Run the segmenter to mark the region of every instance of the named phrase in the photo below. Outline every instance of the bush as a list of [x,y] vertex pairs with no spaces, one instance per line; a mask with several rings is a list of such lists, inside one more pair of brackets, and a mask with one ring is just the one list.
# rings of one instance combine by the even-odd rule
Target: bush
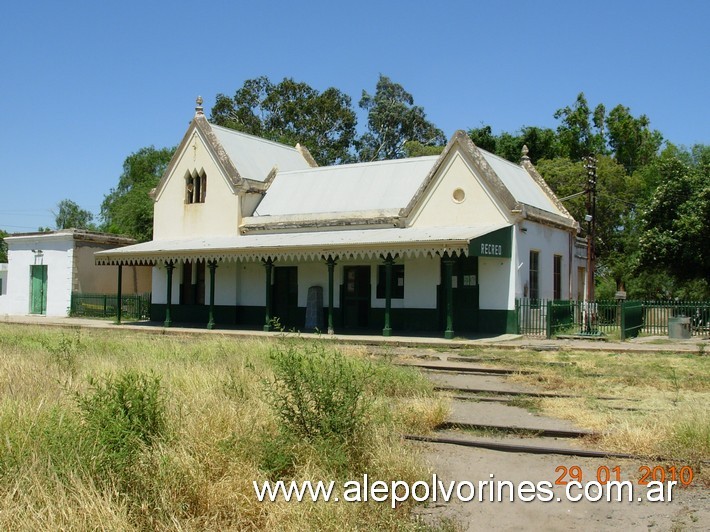
[[363,396],[366,383],[372,372],[370,365],[353,359],[349,359],[336,350],[328,350],[319,344],[304,344],[299,350],[294,342],[285,349],[273,350],[270,355],[273,365],[274,379],[270,384],[269,402],[273,407],[283,428],[297,436],[301,436],[310,441],[320,438],[333,439],[342,442],[351,440],[363,424],[367,407]]
[[269,354],[273,365],[274,379],[268,383],[267,398],[277,417],[278,433],[274,435],[265,435],[261,444],[262,454],[261,467],[272,477],[286,477],[294,475],[297,463],[316,461],[323,467],[337,475],[360,468],[363,464],[366,440],[363,436],[370,404],[365,395],[366,386],[373,373],[370,364],[357,359],[349,359],[339,352],[314,343],[286,342]]
[[95,459],[100,473],[111,473],[124,480],[129,468],[134,464],[141,450],[164,436],[166,431],[166,423],[165,402],[160,384],[160,378],[154,375],[130,371],[126,371],[115,376],[109,375],[101,379],[89,379],[90,391],[82,395],[77,395],[77,401],[84,423],[83,427],[88,437],[99,449]]

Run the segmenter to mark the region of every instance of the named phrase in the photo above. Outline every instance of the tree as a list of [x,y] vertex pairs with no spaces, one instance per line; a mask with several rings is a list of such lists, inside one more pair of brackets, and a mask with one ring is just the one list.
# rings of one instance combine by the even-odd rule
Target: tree
[[647,116],[641,115],[638,119],[632,116],[628,107],[618,105],[611,110],[606,120],[606,126],[608,130],[609,144],[617,161],[624,166],[629,174],[645,165],[649,165],[656,156],[663,140],[662,135],[658,131],[650,129],[650,121]]
[[[657,164],[662,181],[641,213],[641,232],[639,240],[640,253],[638,266],[640,270],[644,269],[666,271],[682,280],[705,279],[710,278],[710,165],[702,160],[710,157],[710,153],[706,148],[696,147],[695,152],[702,155],[698,164],[691,166],[683,162],[678,156],[661,157]],[[709,155],[703,157],[703,152]]]
[[102,229],[108,232],[128,235],[140,241],[146,241],[152,239],[153,221],[153,201],[149,195],[150,191],[156,187],[162,175],[165,171],[176,148],[165,148],[157,149],[151,146],[143,148],[127,157],[123,165],[123,172],[119,179],[117,187],[112,189],[104,198],[101,208]]
[[541,159],[552,159],[558,156],[559,152],[557,133],[553,129],[530,126],[525,126],[516,134],[504,132],[497,136],[493,134],[490,126],[486,125],[479,128],[470,129],[468,133],[470,138],[478,147],[516,163],[520,162],[523,146],[528,146],[528,155],[534,165]]
[[7,244],[4,239],[6,237],[10,234],[5,231],[0,229],[0,263],[8,263],[7,250]]
[[351,150],[354,146],[356,133],[356,115],[352,108],[350,97],[332,87],[320,93],[305,83],[286,78],[277,84],[273,84],[266,76],[245,81],[232,99],[219,93],[211,114],[211,121],[215,124],[290,145],[301,144],[305,146],[320,165],[328,165],[352,161]]
[[388,77],[380,75],[374,96],[363,90],[359,106],[368,112],[368,130],[359,140],[359,156],[362,161],[394,159],[405,157],[407,152],[404,147],[407,142],[415,141],[425,145],[443,145],[447,142],[443,132],[427,120],[423,107],[415,106],[413,96],[400,85],[391,81]]
[[574,104],[557,110],[553,117],[562,121],[557,130],[560,145],[561,155],[574,161],[578,161],[591,154],[606,154],[606,142],[604,133],[605,113],[605,107],[600,103],[592,112],[584,95],[580,91]]
[[491,153],[498,154],[497,149],[498,137],[493,134],[491,126],[482,124],[480,128],[472,128],[468,130],[468,136],[476,146]]
[[57,230],[70,228],[95,230],[97,228],[92,223],[93,215],[90,211],[82,209],[77,203],[69,199],[64,199],[57,204],[58,211],[55,215],[55,226]]
[[[627,175],[623,167],[608,156],[600,156],[597,161],[597,196],[595,249],[598,262],[608,270],[619,285],[630,275],[631,265],[625,259],[628,255],[626,235],[633,218],[637,185],[634,180]],[[536,168],[559,198],[564,198],[586,190],[588,175],[583,162],[574,162],[567,158],[558,158],[551,160],[540,160]],[[565,201],[565,206],[576,220],[583,220],[587,213],[586,194]],[[582,223],[582,230],[586,234],[586,226]]]

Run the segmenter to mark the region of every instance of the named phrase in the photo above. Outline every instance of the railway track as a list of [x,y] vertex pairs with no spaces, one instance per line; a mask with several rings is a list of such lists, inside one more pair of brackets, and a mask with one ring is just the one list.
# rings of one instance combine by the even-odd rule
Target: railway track
[[[405,439],[439,445],[455,445],[494,450],[502,452],[574,456],[598,458],[635,458],[631,455],[611,452],[590,448],[600,435],[586,430],[579,429],[564,421],[533,414],[520,407],[521,399],[557,398],[566,399],[588,399],[581,395],[539,391],[506,382],[508,376],[521,373],[534,374],[534,370],[522,372],[513,369],[485,367],[461,362],[414,361],[398,362],[398,364],[419,369],[435,383],[434,390],[451,396],[453,409],[452,415],[430,435],[405,435]],[[610,403],[621,399],[616,397],[596,397],[601,401]],[[604,408],[632,410],[628,407],[609,405]]]

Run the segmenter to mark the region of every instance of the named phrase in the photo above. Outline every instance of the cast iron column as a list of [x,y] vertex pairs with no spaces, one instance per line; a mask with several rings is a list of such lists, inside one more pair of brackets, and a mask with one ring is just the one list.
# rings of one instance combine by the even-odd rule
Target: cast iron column
[[391,336],[392,330],[390,324],[391,303],[392,287],[392,272],[394,261],[390,253],[388,254],[384,261],[385,269],[385,320],[384,327],[382,332],[383,336]]
[[272,327],[271,319],[272,287],[271,281],[273,265],[273,260],[270,258],[264,261],[266,285],[265,290],[265,322],[263,328],[265,332],[271,331]]
[[327,258],[328,278],[328,334],[330,335],[334,334],[333,317],[334,295],[334,268],[336,264],[335,260],[332,256]]
[[214,305],[215,283],[215,271],[217,267],[217,260],[208,261],[208,266],[210,274],[210,292],[209,313],[209,317],[207,327],[207,329],[213,329],[215,325],[214,318]]
[[453,326],[453,301],[452,278],[454,259],[446,254],[442,261],[444,268],[444,290],[446,302],[446,327],[444,335],[446,339],[453,339],[454,335]]
[[172,277],[173,271],[175,266],[172,261],[165,262],[167,274],[167,302],[166,307],[164,327],[170,327],[172,323],[171,318],[171,310],[172,288]]
[[117,299],[116,320],[117,324],[121,324],[122,312],[122,266],[120,263],[118,266],[117,295]]

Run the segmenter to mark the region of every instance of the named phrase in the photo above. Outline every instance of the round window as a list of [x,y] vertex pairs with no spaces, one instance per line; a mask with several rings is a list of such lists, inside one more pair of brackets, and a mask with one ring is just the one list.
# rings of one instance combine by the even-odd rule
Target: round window
[[456,188],[453,192],[453,198],[454,202],[459,203],[463,202],[465,199],[465,194],[464,190],[460,188]]

